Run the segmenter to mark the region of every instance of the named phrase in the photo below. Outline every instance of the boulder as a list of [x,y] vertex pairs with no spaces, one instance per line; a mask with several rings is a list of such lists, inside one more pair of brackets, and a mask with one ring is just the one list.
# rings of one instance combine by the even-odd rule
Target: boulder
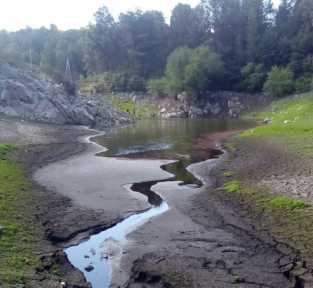
[[66,124],[83,125],[100,129],[109,127],[120,124],[126,124],[132,121],[128,115],[114,109],[102,99],[91,98],[80,95],[76,96],[69,96],[65,91],[62,85],[59,85],[47,80],[41,79],[37,76],[22,71],[5,64],[0,64],[0,113],[10,116],[21,118],[23,119],[55,124]]

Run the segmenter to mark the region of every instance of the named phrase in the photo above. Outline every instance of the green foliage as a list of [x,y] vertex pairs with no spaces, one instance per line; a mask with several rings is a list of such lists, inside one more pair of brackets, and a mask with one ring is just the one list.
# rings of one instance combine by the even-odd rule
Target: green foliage
[[80,79],[79,86],[79,90],[83,93],[88,94],[99,93],[104,95],[113,92],[123,92],[144,91],[144,83],[143,79],[138,77],[135,75],[130,75],[129,73],[117,72],[113,73],[107,72],[101,74],[93,75]]
[[[257,92],[261,90],[264,79],[264,71],[269,71],[274,67],[289,67],[297,79],[296,86],[298,92],[308,91],[308,79],[303,77],[313,74],[313,44],[312,18],[313,2],[309,0],[282,1],[278,9],[274,10],[271,1],[263,0],[202,0],[200,4],[193,8],[189,5],[179,3],[173,10],[169,26],[160,11],[136,11],[121,13],[116,21],[106,7],[102,7],[96,12],[94,21],[86,28],[78,30],[59,31],[55,25],[51,25],[50,29],[43,28],[37,29],[28,28],[15,32],[0,31],[0,62],[6,62],[21,67],[43,72],[63,83],[66,76],[65,70],[67,59],[70,63],[73,78],[76,82],[80,77],[107,73],[117,76],[112,81],[117,83],[114,91],[146,89],[143,83],[149,79],[156,79],[165,74],[165,78],[160,81],[152,82],[147,85],[152,94],[175,94],[179,91],[191,89],[196,94],[201,95],[203,91],[215,89],[226,90],[240,89],[250,92]],[[282,73],[266,85],[266,92],[280,97],[293,90],[290,80],[284,81]],[[124,75],[134,78],[124,85]],[[197,52],[193,51],[193,57],[190,49],[197,48]],[[69,85],[70,90],[75,90]]]
[[8,152],[9,152],[15,147],[9,144],[0,144],[0,158],[1,160],[5,159],[6,156]]
[[269,207],[277,209],[288,209],[292,210],[299,209],[304,209],[310,207],[310,205],[309,204],[299,200],[297,200],[283,196],[277,196],[270,200],[268,204],[269,206]]
[[195,49],[192,49],[184,47],[179,47],[169,56],[166,69],[165,76],[160,79],[149,81],[149,90],[157,95],[171,94],[174,95],[180,92],[188,90],[190,91],[201,92],[208,90],[212,90],[218,87],[218,84],[224,72],[223,64],[219,56],[207,47],[202,46]]
[[152,118],[156,116],[154,111],[157,111],[156,106],[155,108],[153,104],[144,101],[136,102],[131,99],[127,99],[117,96],[119,95],[115,95],[109,98],[113,106],[114,107],[123,112],[130,114],[136,118],[139,119],[143,119]]
[[185,72],[185,83],[186,87],[194,91],[202,92],[208,90],[214,90],[214,88],[218,87],[218,84],[224,72],[224,67],[222,62],[220,58],[217,54],[213,52],[207,47],[202,46],[192,51],[190,62],[187,66]]
[[158,79],[152,79],[148,80],[146,87],[149,95],[151,95],[161,97],[166,96],[166,92],[168,89],[167,81],[165,77]]
[[248,63],[247,65],[243,67],[241,72],[243,80],[241,84],[242,88],[244,91],[253,92],[257,92],[262,91],[263,86],[265,81],[266,75],[264,71],[263,65],[261,64]]
[[166,80],[168,89],[174,93],[176,93],[182,91],[186,89],[185,83],[185,79],[187,67],[190,64],[192,56],[192,50],[188,48],[184,47],[180,47],[175,50],[175,51],[171,53],[167,61],[167,63],[165,75]]
[[224,190],[229,193],[236,193],[240,192],[241,188],[241,183],[238,181],[229,181],[231,182],[226,182],[223,187]]
[[292,72],[289,68],[280,68],[276,66],[272,68],[272,69],[269,73],[266,81],[264,85],[264,90],[266,94],[272,97],[282,97],[287,95],[293,92],[294,87],[293,78],[294,76]]
[[297,79],[296,78],[295,85],[295,91],[298,93],[303,93],[308,92],[312,90],[313,78],[313,76],[303,76]]
[[205,17],[204,13],[205,13],[204,9],[200,6],[193,9],[190,5],[186,4],[179,3],[173,9],[170,21],[170,30],[171,34],[170,40],[172,49],[179,47],[185,47],[194,48],[200,46],[204,36],[206,35],[209,24],[208,21],[206,24],[203,20]]

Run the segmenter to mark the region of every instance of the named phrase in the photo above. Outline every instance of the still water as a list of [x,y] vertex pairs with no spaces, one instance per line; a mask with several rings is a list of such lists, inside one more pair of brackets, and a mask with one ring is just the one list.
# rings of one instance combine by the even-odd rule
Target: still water
[[[217,156],[221,152],[211,147],[212,152],[199,153],[199,141],[203,138],[214,133],[249,128],[252,124],[244,121],[230,120],[194,120],[150,120],[140,121],[135,125],[120,129],[116,129],[106,135],[96,137],[92,140],[109,149],[97,155],[99,157],[109,157],[120,158],[126,161],[145,158],[154,159],[168,159],[177,161],[160,167],[173,175],[162,181],[173,189],[179,185],[187,185],[192,189],[197,189],[203,184],[186,169],[190,164],[206,160]],[[117,264],[123,253],[123,246],[127,241],[127,235],[149,221],[152,218],[162,214],[170,209],[167,203],[150,188],[161,181],[156,180],[147,182],[134,183],[125,188],[137,193],[141,193],[147,197],[147,201],[152,205],[150,210],[131,216],[115,226],[92,237],[80,244],[65,250],[72,264],[83,272],[87,280],[91,283],[93,288],[109,288],[112,266]],[[124,166],[121,165],[121,172]]]

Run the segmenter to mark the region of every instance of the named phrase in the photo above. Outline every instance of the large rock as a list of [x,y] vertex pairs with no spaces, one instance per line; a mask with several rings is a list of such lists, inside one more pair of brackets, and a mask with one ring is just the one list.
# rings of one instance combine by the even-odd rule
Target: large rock
[[131,122],[129,116],[114,109],[102,100],[80,96],[70,96],[66,94],[62,86],[46,80],[41,79],[29,73],[24,72],[3,63],[0,67],[0,112],[9,116],[18,117],[24,119],[37,121],[56,124],[67,124],[84,125],[96,128],[104,128]]

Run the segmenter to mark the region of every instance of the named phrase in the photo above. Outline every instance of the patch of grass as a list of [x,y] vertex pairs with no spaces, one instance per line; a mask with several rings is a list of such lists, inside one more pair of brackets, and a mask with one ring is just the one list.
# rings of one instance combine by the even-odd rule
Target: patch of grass
[[230,171],[227,171],[223,173],[223,176],[228,178],[234,176],[234,173]]
[[10,145],[0,144],[0,224],[1,228],[0,235],[0,284],[18,284],[23,283],[29,272],[29,268],[37,266],[38,260],[33,254],[34,246],[35,228],[30,226],[28,221],[27,208],[29,204],[31,185],[25,177],[21,168],[7,159],[7,153],[14,148]]
[[9,144],[0,144],[0,159],[5,159],[6,156],[8,152],[14,149],[14,146]]
[[313,153],[313,146],[311,145],[313,134],[313,93],[309,93],[296,97],[298,98],[292,98],[281,100],[274,102],[262,112],[249,115],[255,119],[271,119],[271,124],[261,126],[248,130],[240,135],[244,137],[259,137],[270,138],[274,137],[292,149],[306,153]]
[[[230,181],[224,185],[221,189],[218,189],[218,193],[223,192],[234,201],[241,203],[242,209],[248,211],[248,213],[258,224],[259,229],[269,231],[280,241],[288,244],[300,251],[305,259],[309,263],[313,264],[313,232],[313,206],[303,201],[298,200],[283,196],[275,196],[270,193],[268,187],[257,187],[249,185],[239,181]],[[247,215],[245,211],[243,215]]]
[[112,104],[112,106],[123,112],[125,112],[139,119],[142,119],[153,118],[157,116],[156,113],[157,110],[155,106],[148,102],[144,100],[138,101],[136,101],[136,102],[131,99],[124,99],[118,96],[113,96],[109,99]]
[[241,183],[238,181],[231,181],[226,183],[225,183],[223,187],[224,190],[229,193],[237,193],[241,191]]
[[278,196],[269,201],[268,206],[272,208],[279,209],[288,209],[292,210],[299,209],[304,209],[309,207],[311,206],[303,201],[289,198],[289,197],[282,196]]

